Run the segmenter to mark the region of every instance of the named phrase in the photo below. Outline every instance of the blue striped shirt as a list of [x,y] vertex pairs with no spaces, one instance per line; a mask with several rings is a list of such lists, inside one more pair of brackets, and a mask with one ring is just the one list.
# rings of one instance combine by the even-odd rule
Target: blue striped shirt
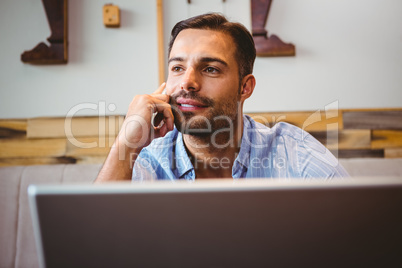
[[[287,123],[281,122],[270,128],[256,122],[248,116],[244,114],[244,123],[241,147],[232,167],[232,178],[314,178],[331,179],[335,177],[347,177],[348,174],[335,157],[328,149],[308,133],[297,127]],[[132,180],[173,180],[178,179],[195,180],[195,170],[187,154],[182,135],[176,128],[164,137],[153,140],[150,145],[144,148],[138,156],[133,168]],[[226,164],[222,162],[217,164]]]

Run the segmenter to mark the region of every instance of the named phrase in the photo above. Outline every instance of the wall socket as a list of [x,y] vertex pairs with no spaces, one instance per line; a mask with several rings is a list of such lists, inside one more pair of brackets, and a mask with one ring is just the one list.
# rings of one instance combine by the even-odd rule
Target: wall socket
[[103,21],[105,26],[108,27],[120,27],[120,11],[118,6],[111,4],[105,4],[103,7]]

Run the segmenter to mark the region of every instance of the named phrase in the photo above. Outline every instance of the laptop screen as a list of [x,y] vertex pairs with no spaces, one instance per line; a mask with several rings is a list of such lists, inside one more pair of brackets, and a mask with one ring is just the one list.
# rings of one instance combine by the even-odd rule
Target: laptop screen
[[382,180],[364,179],[330,183],[316,182],[292,182],[261,180],[226,180],[166,183],[168,182],[91,185],[30,186],[28,190],[40,262],[43,267],[301,267],[342,267],[346,266],[385,267],[402,264],[402,185],[401,178]]

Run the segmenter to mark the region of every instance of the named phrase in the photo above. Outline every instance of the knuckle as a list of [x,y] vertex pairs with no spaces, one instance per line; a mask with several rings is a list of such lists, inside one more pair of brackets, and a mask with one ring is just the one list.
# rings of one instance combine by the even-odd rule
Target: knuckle
[[151,97],[148,95],[137,95],[137,97],[136,95],[132,101],[132,105],[133,103],[134,105],[139,103],[143,103],[150,102]]

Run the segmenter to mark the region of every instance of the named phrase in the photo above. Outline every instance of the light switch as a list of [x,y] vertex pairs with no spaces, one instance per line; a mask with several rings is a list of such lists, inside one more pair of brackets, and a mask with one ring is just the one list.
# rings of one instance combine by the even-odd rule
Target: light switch
[[105,26],[108,27],[120,27],[120,11],[118,6],[111,4],[107,4],[103,6],[103,21]]

